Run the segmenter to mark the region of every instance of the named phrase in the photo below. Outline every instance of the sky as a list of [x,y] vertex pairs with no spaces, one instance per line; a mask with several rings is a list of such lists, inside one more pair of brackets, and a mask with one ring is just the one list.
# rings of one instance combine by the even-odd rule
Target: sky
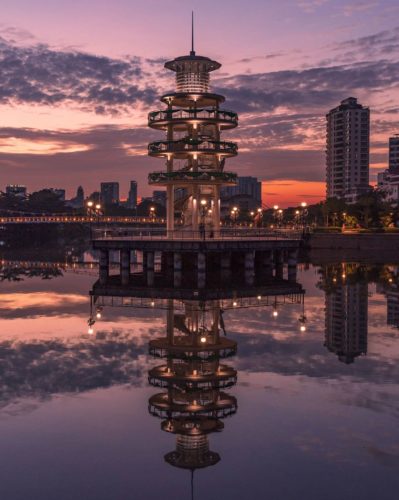
[[174,74],[163,68],[164,61],[190,52],[191,9],[195,11],[195,47],[197,54],[215,58],[223,67],[211,75],[211,89],[226,96],[225,108],[239,112],[239,127],[224,134],[225,139],[238,141],[239,155],[226,163],[225,169],[235,171],[240,175],[253,175],[261,179],[264,204],[285,206],[316,202],[325,195],[325,113],[351,95],[371,109],[371,150],[370,181],[375,182],[377,172],[386,167],[388,137],[399,132],[399,4],[394,0],[203,0],[112,0],[13,0],[2,5],[0,31],[0,191],[9,183],[25,184],[30,192],[43,187],[62,187],[67,189],[67,196],[72,197],[80,184],[87,194],[98,189],[101,181],[119,181],[122,197],[127,195],[129,181],[134,178],[139,184],[139,195],[148,196],[153,189],[147,185],[148,172],[163,169],[162,160],[147,157],[147,143],[164,137],[147,127],[147,112],[163,108],[158,97],[174,88]]

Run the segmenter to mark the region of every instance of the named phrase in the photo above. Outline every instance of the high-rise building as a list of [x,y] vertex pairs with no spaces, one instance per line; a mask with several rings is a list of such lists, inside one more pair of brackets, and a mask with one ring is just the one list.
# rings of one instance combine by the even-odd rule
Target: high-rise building
[[392,173],[399,174],[399,134],[396,134],[396,135],[389,138],[389,172]]
[[137,182],[133,180],[131,181],[130,182],[130,187],[128,195],[127,206],[127,207],[131,209],[135,209],[137,206]]
[[119,182],[101,182],[101,203],[105,206],[113,205],[115,204],[119,204]]
[[327,127],[326,166],[327,198],[334,197],[345,200],[348,204],[356,201],[358,196],[365,193],[369,190],[369,151],[370,117],[369,109],[358,103],[356,98],[350,97],[341,102],[339,106],[333,109],[326,115]]
[[384,195],[385,201],[395,204],[399,202],[399,134],[389,138],[389,160],[388,169],[378,173],[378,188]]
[[17,196],[21,198],[26,198],[27,196],[27,190],[26,186],[20,185],[7,185],[6,188],[6,194],[9,195],[13,196]]

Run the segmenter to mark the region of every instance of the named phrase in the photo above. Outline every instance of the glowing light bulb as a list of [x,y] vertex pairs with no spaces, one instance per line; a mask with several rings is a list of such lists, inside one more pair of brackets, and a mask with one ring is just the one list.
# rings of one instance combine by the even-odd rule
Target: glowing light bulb
[[89,327],[88,330],[88,334],[92,335],[94,333],[94,329],[91,327]]
[[274,318],[278,317],[278,312],[279,311],[275,310],[273,312],[273,317],[276,317]]
[[101,312],[97,312],[96,314],[96,318],[99,319],[101,319],[102,315]]
[[206,337],[202,336],[200,339],[201,343],[205,343],[206,341]]
[[303,332],[307,331],[306,330],[306,326],[305,325],[301,325],[300,327],[300,331]]

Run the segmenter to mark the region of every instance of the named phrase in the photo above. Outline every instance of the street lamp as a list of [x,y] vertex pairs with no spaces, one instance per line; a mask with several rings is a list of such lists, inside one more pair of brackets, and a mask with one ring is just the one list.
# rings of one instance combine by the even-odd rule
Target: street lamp
[[301,206],[301,210],[300,217],[302,227],[304,228],[308,212],[307,207],[307,203],[303,201],[300,206]]
[[199,227],[200,231],[200,235],[204,240],[205,238],[205,218],[207,211],[208,213],[207,204],[207,200],[205,199],[201,199],[200,202],[200,225]]
[[231,217],[234,223],[234,227],[236,224],[236,223],[238,215],[238,207],[234,206],[231,211],[231,213],[230,211]]

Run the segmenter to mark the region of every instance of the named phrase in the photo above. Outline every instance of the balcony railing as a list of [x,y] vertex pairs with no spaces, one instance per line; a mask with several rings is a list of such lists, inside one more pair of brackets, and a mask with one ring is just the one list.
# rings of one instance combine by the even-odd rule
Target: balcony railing
[[148,125],[155,124],[155,123],[168,121],[201,120],[214,120],[228,122],[237,126],[238,120],[238,115],[234,112],[226,110],[219,110],[212,108],[214,109],[185,109],[165,110],[150,112],[148,116]]
[[167,172],[161,171],[163,172],[154,172],[149,174],[148,178],[149,184],[155,184],[178,181],[192,181],[215,182],[227,183],[232,184],[236,184],[237,180],[237,174],[231,172],[209,171],[199,171],[195,172],[191,171],[181,171]]
[[238,150],[237,144],[232,142],[217,141],[196,139],[187,138],[182,140],[172,141],[159,141],[153,142],[148,145],[148,150],[150,155],[173,153],[197,152],[200,153],[216,153],[232,155],[236,155]]

